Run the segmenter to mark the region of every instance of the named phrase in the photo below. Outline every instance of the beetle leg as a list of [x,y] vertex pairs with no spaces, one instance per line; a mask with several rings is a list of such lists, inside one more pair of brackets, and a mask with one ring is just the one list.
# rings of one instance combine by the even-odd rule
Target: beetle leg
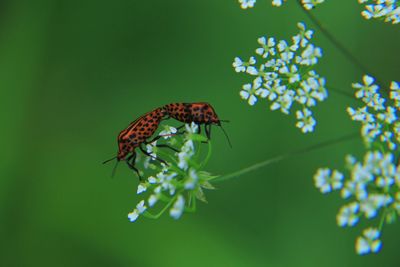
[[161,159],[158,157],[154,157],[149,153],[141,146],[139,146],[140,150],[146,155],[152,158],[161,162],[162,163],[163,163],[168,166],[169,164],[165,161]]
[[141,182],[143,179],[140,174],[138,169],[135,167],[136,153],[134,153],[126,159],[126,162],[129,167],[130,168],[135,171],[138,176]]
[[153,142],[158,140],[163,136],[158,136],[149,141],[147,141],[143,142],[147,145],[148,144],[154,143]]
[[211,124],[206,124],[205,127],[205,128],[206,135],[209,141],[211,138]]

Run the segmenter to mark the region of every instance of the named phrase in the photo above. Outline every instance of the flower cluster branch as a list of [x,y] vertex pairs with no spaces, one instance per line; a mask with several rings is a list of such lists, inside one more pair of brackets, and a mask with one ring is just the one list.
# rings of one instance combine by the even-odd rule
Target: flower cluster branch
[[398,114],[400,110],[400,90],[399,85],[396,81],[391,82],[389,99],[384,98],[380,93],[378,85],[374,84],[374,78],[365,74],[362,83],[354,83],[352,87],[356,89],[355,97],[361,99],[364,105],[360,107],[349,107],[348,112],[352,120],[356,121],[361,123],[361,134],[367,149],[363,161],[358,161],[353,155],[346,155],[346,173],[321,167],[314,176],[315,186],[324,194],[335,191],[339,191],[342,198],[348,201],[340,209],[337,215],[337,224],[342,227],[352,227],[358,224],[361,219],[372,220],[378,217],[379,221],[376,225],[368,226],[356,241],[356,252],[359,254],[378,253],[383,245],[380,239],[384,224],[395,222],[400,215],[400,171],[399,160],[400,154],[397,149],[400,144],[400,124],[398,120]]
[[[178,133],[176,128],[167,126],[159,134],[162,140],[147,145],[147,151],[151,156],[144,159],[142,163],[147,172],[155,172],[138,185],[137,194],[143,197],[136,206],[133,211],[128,214],[128,218],[132,222],[136,221],[140,215],[150,218],[157,219],[163,214],[168,211],[170,216],[175,219],[179,219],[184,212],[192,212],[196,210],[196,200],[206,202],[204,191],[206,189],[214,189],[210,181],[217,177],[203,170],[211,153],[209,142],[208,146],[209,150],[207,156],[203,157],[200,148],[207,140],[204,136],[197,134],[198,127],[195,123],[185,125],[185,132],[182,134]],[[175,148],[179,148],[177,152],[170,153],[166,151],[165,143],[162,147],[156,143],[166,141],[168,146]],[[166,163],[161,163],[161,169],[156,161],[157,158],[161,159]]]
[[267,37],[265,36],[258,38],[259,47],[255,50],[255,55],[250,57],[246,62],[239,57],[234,58],[233,66],[236,72],[241,73],[245,73],[253,78],[253,82],[244,84],[240,93],[241,98],[247,101],[250,106],[254,106],[260,98],[270,102],[270,110],[279,110],[285,114],[289,114],[291,109],[295,109],[297,120],[296,127],[300,128],[303,133],[312,132],[316,124],[316,121],[312,113],[311,109],[327,98],[327,91],[325,85],[325,78],[321,77],[314,68],[322,56],[322,49],[312,44],[313,31],[306,28],[305,23],[298,23],[298,33],[292,37],[290,42],[283,40],[277,40],[273,37]]

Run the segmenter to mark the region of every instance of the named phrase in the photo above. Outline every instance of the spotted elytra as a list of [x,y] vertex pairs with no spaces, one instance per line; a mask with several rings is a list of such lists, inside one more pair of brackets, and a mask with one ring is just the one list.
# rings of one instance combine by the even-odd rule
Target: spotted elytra
[[[143,145],[149,144],[160,138],[162,136],[158,136],[151,140],[147,140],[153,136],[157,129],[160,123],[165,117],[167,114],[164,108],[158,108],[154,110],[145,114],[134,121],[130,123],[128,127],[120,132],[117,139],[118,147],[118,152],[117,156],[102,163],[104,164],[114,159],[117,159],[117,163],[120,161],[125,161],[130,168],[136,172],[140,179],[141,179],[139,171],[135,166],[136,155],[136,148],[139,148],[146,156],[152,157],[146,150]],[[176,151],[175,149],[167,145],[156,145],[162,147],[167,147]],[[165,161],[157,157],[155,159],[165,164],[167,164]],[[116,164],[113,171],[113,175],[114,175],[117,164]]]
[[213,107],[209,103],[203,102],[198,102],[196,103],[174,103],[168,104],[163,107],[168,115],[170,117],[182,122],[187,123],[196,123],[199,127],[199,133],[201,130],[201,125],[204,125],[205,132],[208,139],[212,138],[211,137],[211,126],[214,125],[221,127],[227,139],[230,146],[232,145],[226,133],[222,127],[221,122],[224,122],[224,120],[220,120]]

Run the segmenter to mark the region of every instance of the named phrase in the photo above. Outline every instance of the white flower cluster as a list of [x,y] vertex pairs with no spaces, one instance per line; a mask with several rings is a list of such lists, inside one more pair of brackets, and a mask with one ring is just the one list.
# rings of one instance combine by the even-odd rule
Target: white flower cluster
[[377,228],[370,228],[365,230],[362,236],[357,239],[356,244],[356,250],[358,254],[377,253],[381,247],[381,242],[379,238],[384,223],[392,223],[400,214],[400,166],[398,166],[394,154],[389,152],[385,154],[378,151],[368,151],[365,156],[363,162],[358,162],[354,157],[350,155],[346,157],[346,163],[349,174],[347,180],[343,174],[336,170],[325,169],[319,169],[314,177],[315,186],[323,193],[328,193],[334,191],[340,191],[342,198],[350,201],[341,207],[337,215],[337,222],[340,227],[351,227],[356,225],[362,217],[369,219],[373,219],[380,215],[380,222]]
[[[168,148],[155,147],[155,142],[147,146],[147,151],[153,158],[158,157],[166,161],[167,164],[161,163],[161,169],[145,160],[144,165],[149,167],[158,171],[155,175],[150,176],[138,185],[137,194],[140,195],[147,193],[147,197],[139,202],[134,210],[128,214],[128,219],[132,222],[136,221],[140,215],[150,218],[159,218],[164,212],[168,210],[171,217],[178,220],[184,212],[194,211],[196,199],[205,201],[203,189],[214,189],[209,181],[215,177],[200,169],[205,165],[204,160],[199,155],[197,147],[207,139],[200,135],[196,134],[198,127],[195,123],[185,125],[186,130],[184,134],[177,134],[177,129],[173,127],[168,126],[158,134],[168,140],[168,145],[180,146],[179,152],[172,154],[164,150]],[[159,205],[159,212],[155,214],[150,213],[150,209],[156,209]]]
[[271,102],[270,107],[271,110],[279,110],[285,114],[289,114],[291,109],[296,109],[296,116],[298,120],[296,126],[301,129],[303,133],[312,132],[317,124],[310,109],[327,98],[327,91],[325,87],[325,79],[319,76],[313,68],[318,62],[319,58],[323,55],[320,48],[311,43],[313,31],[306,29],[305,23],[297,23],[299,33],[293,36],[290,43],[284,40],[277,40],[272,37],[261,37],[258,39],[259,47],[255,50],[256,55],[251,57],[247,62],[238,57],[234,58],[233,66],[236,72],[241,72],[246,73],[253,77],[252,83],[244,84],[240,93],[241,98],[247,101],[249,105],[253,106],[257,103],[258,99],[264,99]]
[[[312,9],[319,4],[323,3],[326,0],[303,0],[301,1],[304,8],[308,10]],[[254,7],[256,0],[238,0],[240,5],[242,9],[245,9]],[[272,0],[272,5],[278,7],[282,6],[286,0]]]
[[350,107],[347,110],[353,121],[358,121],[362,123],[361,134],[368,147],[383,148],[381,147],[387,148],[390,150],[395,150],[400,143],[400,124],[397,113],[400,109],[400,88],[398,83],[394,81],[391,84],[390,88],[389,101],[382,97],[379,91],[379,86],[374,83],[374,78],[370,76],[366,75],[363,78],[363,83],[356,83],[351,86],[357,90],[355,96],[363,101],[364,105],[361,107],[356,108]]
[[358,0],[359,3],[365,5],[365,10],[361,11],[362,16],[366,19],[381,19],[386,22],[390,22],[393,24],[398,24],[400,21],[400,3],[396,0]]

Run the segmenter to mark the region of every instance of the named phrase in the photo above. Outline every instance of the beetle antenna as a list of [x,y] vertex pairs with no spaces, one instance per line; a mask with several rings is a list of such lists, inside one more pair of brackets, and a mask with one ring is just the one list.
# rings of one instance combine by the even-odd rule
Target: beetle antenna
[[114,157],[103,162],[102,164],[105,164],[117,158],[117,156]]
[[223,125],[219,125],[219,126],[222,130],[227,139],[228,142],[230,147],[232,148],[232,145],[228,135],[222,126]]
[[114,178],[116,171],[119,161],[116,161],[116,165],[115,163],[112,173],[111,178]]
[[220,120],[218,121],[225,122],[229,123],[231,121],[227,120]]
[[[112,179],[115,175],[117,166],[119,162],[117,159],[115,166],[114,164],[114,167],[112,171],[111,177]],[[117,158],[117,156],[114,157],[103,162],[103,164],[105,164]]]

